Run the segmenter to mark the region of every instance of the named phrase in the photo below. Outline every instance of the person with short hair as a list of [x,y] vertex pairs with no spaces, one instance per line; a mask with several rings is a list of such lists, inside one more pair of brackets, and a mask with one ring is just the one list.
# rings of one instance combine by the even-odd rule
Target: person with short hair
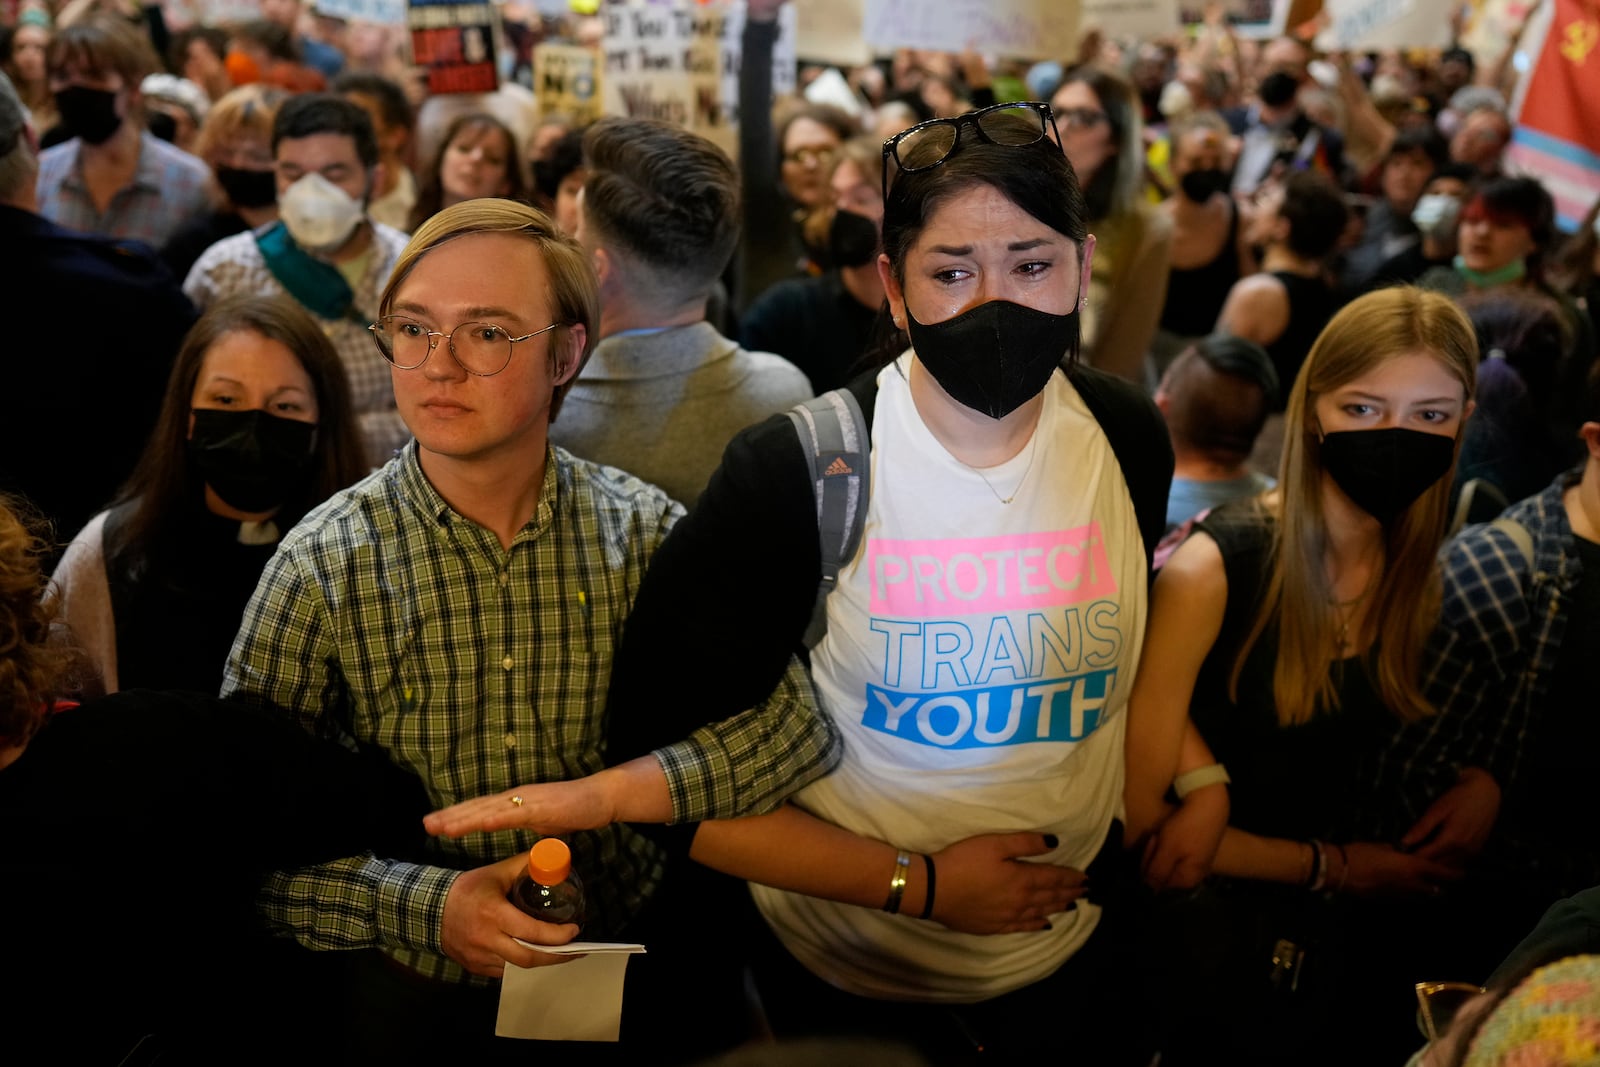
[[601,306],[596,353],[573,384],[562,418],[552,426],[551,439],[575,454],[630,471],[689,507],[699,498],[731,437],[743,428],[813,396],[806,374],[778,355],[745,350],[707,321],[707,304],[738,242],[740,229],[739,177],[731,159],[711,142],[678,126],[654,120],[606,118],[589,127],[584,139],[587,176],[579,203],[577,238],[593,259],[600,286]]
[[1338,280],[1345,293],[1357,294],[1365,290],[1386,262],[1420,242],[1421,233],[1411,217],[1430,179],[1446,161],[1447,149],[1444,141],[1430,125],[1404,127],[1397,133],[1383,162],[1378,179],[1382,196],[1366,211],[1360,241],[1342,254]]
[[146,76],[159,70],[159,61],[144,33],[125,19],[110,14],[94,14],[60,31],[49,47],[49,78],[64,124],[74,136],[40,153],[37,192],[40,213],[55,223],[81,232],[141,240],[157,251],[190,220],[206,212],[209,171],[198,159],[152,135],[145,127],[141,87]]
[[[1242,279],[1231,289],[1220,313],[1216,329],[1260,344],[1270,355],[1280,383],[1294,381],[1311,346],[1338,307],[1338,298],[1327,276],[1326,261],[1342,236],[1348,215],[1342,191],[1328,177],[1314,171],[1300,171],[1268,187],[1259,199],[1247,240],[1264,248],[1260,272]],[[1273,409],[1281,413],[1288,397],[1280,396]]]
[[1505,151],[1511,141],[1512,125],[1503,107],[1483,103],[1460,116],[1458,125],[1450,139],[1449,152],[1451,160],[1474,167],[1482,177],[1491,178],[1500,175]]
[[1166,515],[1168,526],[1175,527],[1216,506],[1270,489],[1276,481],[1247,467],[1254,444],[1280,392],[1278,377],[1265,350],[1251,341],[1227,335],[1212,335],[1197,342],[1179,354],[1162,378],[1153,399],[1165,418],[1173,442],[1175,469]]
[[[683,918],[694,900],[674,899],[662,849],[631,823],[699,820],[767,810],[837,761],[839,741],[797,659],[724,722],[711,722],[698,701],[651,701],[604,709],[613,658],[644,573],[682,509],[657,488],[549,444],[548,428],[595,343],[600,298],[587,253],[538,210],[487,197],[448,207],[417,229],[384,289],[371,332],[414,440],[380,471],[314,510],[285,537],[248,606],[225,673],[222,692],[251,706],[279,704],[313,732],[353,738],[422,779],[437,805],[483,797],[501,818],[493,833],[435,837],[419,856],[361,856],[273,875],[261,897],[269,921],[313,949],[356,949],[346,1055],[402,1061],[536,1055],[540,1047],[494,1039],[498,981],[505,969],[559,962],[534,946],[570,942],[577,926],[544,924],[505,899],[537,836],[563,833],[586,885],[588,940],[642,940],[651,950],[627,971],[647,987],[624,1000],[622,1053],[664,1063],[677,1050],[738,1040],[737,1030],[682,1026],[690,1011],[712,1020],[721,988],[703,984],[687,943],[705,930]],[[610,732],[637,718],[689,722],[683,731],[611,768]],[[539,823],[532,834],[513,815]]]
[[416,181],[407,162],[414,136],[415,111],[403,88],[391,78],[369,71],[345,71],[336,80],[332,89],[366,110],[372,122],[379,149],[382,179],[368,207],[368,213],[374,219],[398,230],[409,231],[418,193]]
[[[8,301],[27,311],[8,324],[7,348],[26,357],[11,360],[6,389],[27,402],[16,404],[0,422],[0,491],[24,496],[53,525],[51,558],[109,499],[131,471],[139,449],[156,421],[169,368],[197,313],[155,253],[139,242],[118,241],[57,226],[37,212],[38,139],[9,80],[0,74],[0,243],[16,267],[7,283]],[[93,427],[98,446],[92,462],[82,462],[76,450],[58,447],[64,416]],[[85,309],[93,309],[95,322],[85,322]]]
[[406,242],[406,235],[370,218],[366,210],[382,170],[371,120],[362,108],[334,93],[292,95],[279,107],[273,122],[271,145],[276,175],[278,221],[260,230],[239,233],[215,243],[200,256],[184,281],[184,291],[202,309],[231,295],[288,295],[319,320],[344,364],[370,465],[379,465],[404,445],[410,434],[396,408],[388,365],[372,347],[366,326],[375,317],[380,292]]

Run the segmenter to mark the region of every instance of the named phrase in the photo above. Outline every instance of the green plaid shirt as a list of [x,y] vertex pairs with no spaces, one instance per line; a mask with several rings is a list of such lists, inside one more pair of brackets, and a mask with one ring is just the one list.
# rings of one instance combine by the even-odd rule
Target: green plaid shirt
[[[436,807],[534,782],[568,780],[605,767],[604,707],[614,650],[646,565],[683,509],[653,485],[551,448],[537,511],[506,552],[493,533],[456,514],[423,476],[414,442],[385,467],[318,508],[285,537],[249,603],[224,676],[223,695],[271,702],[294,712],[311,731],[375,746],[423,781]],[[271,876],[261,896],[266,916],[314,949],[377,947],[432,978],[461,980],[466,972],[439,952],[444,901],[457,873],[529,849],[535,834],[507,831],[428,841],[426,855],[399,860],[365,855]],[[656,752],[667,774],[676,822],[771,811],[789,793],[826,772],[838,758],[839,741],[797,660],[764,704]],[[653,891],[662,874],[659,848],[623,824],[571,836],[575,868],[584,875],[592,913],[586,936],[617,936]],[[677,687],[663,678],[664,697]]]

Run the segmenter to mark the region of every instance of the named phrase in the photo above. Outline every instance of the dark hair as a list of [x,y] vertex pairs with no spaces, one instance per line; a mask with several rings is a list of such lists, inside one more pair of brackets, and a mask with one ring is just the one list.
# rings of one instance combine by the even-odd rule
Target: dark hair
[[96,11],[81,20],[56,31],[47,49],[47,70],[55,74],[70,63],[96,74],[111,72],[118,74],[129,88],[138,89],[144,77],[161,69],[161,63],[147,34],[123,17]]
[[1318,171],[1306,170],[1291,173],[1284,182],[1284,197],[1278,213],[1290,225],[1286,244],[1295,254],[1311,259],[1322,259],[1334,249],[1344,232],[1348,219],[1348,212],[1343,191],[1332,179]]
[[126,527],[124,564],[135,577],[163,553],[183,550],[172,533],[181,525],[186,502],[203,489],[203,483],[188,461],[187,450],[193,394],[207,353],[225,336],[237,332],[253,333],[284,345],[300,362],[311,381],[319,411],[312,467],[299,492],[283,502],[273,520],[285,532],[312,507],[364,476],[369,469],[342,361],[321,327],[290,297],[246,296],[221,300],[206,310],[185,337],[172,367],[159,418],[132,474],[117,495],[116,504],[130,503],[132,510]]
[[659,120],[609,118],[598,120],[585,133],[584,148],[588,174],[584,188],[584,221],[603,237],[657,272],[685,295],[709,292],[731,257],[738,240],[741,214],[739,173],[730,158],[712,142],[677,125]]
[[188,61],[189,45],[195,41],[203,41],[220,61],[226,58],[228,50],[228,33],[222,27],[193,25],[175,33],[170,39],[166,58],[168,67],[174,73],[181,74]]
[[[906,256],[925,228],[934,211],[945,202],[979,185],[992,187],[1031,216],[1077,243],[1080,249],[1088,233],[1084,202],[1076,177],[1060,146],[1047,137],[1023,146],[995,144],[981,140],[968,127],[962,129],[959,143],[943,163],[924,170],[895,172],[887,196],[882,223],[882,247],[896,279],[903,281]],[[925,166],[940,149],[928,138],[913,147],[905,161],[910,167]],[[986,124],[1017,124],[1019,140],[1024,138],[1027,127],[1038,122],[1037,117],[1001,114],[986,118]],[[882,355],[898,340],[896,355],[905,348],[904,334],[897,334],[882,346],[875,346],[875,354]]]
[[828,104],[817,104],[807,102],[784,115],[776,132],[775,143],[777,162],[781,165],[788,133],[793,124],[800,119],[808,119],[830,129],[843,141],[847,140],[861,132],[860,124],[840,107]]
[[1257,343],[1227,334],[1215,334],[1195,342],[1178,355],[1164,376],[1161,388],[1167,398],[1166,419],[1172,438],[1222,464],[1237,464],[1248,458],[1281,387],[1269,354]]
[[323,92],[291,95],[278,110],[272,132],[272,149],[275,156],[280,143],[326,133],[344,135],[351,138],[362,165],[368,169],[378,165],[379,157],[374,128],[368,113],[358,105],[336,94]]
[[1405,154],[1419,153],[1425,156],[1435,173],[1449,161],[1449,149],[1448,142],[1431,123],[1402,126],[1397,132],[1386,156],[1386,161]]
[[448,126],[427,168],[420,174],[418,193],[412,216],[413,229],[444,208],[441,173],[446,154],[458,137],[465,133],[474,132],[480,135],[488,131],[496,131],[504,136],[507,146],[506,175],[508,189],[504,199],[523,201],[526,195],[518,142],[514,132],[501,120],[486,112],[470,112],[456,117]]
[[568,129],[551,147],[544,159],[534,161],[532,167],[534,183],[537,192],[553,204],[558,194],[561,183],[567,176],[584,166],[583,140],[585,128]]
[[1461,62],[1466,66],[1469,72],[1475,71],[1476,67],[1475,57],[1469,49],[1458,46],[1453,46],[1445,50],[1440,57],[1440,64],[1451,61]]
[[1098,221],[1132,209],[1142,185],[1145,162],[1143,147],[1138,141],[1142,124],[1139,98],[1132,84],[1119,73],[1095,64],[1085,64],[1070,69],[1049,96],[1052,100],[1062,87],[1075,83],[1085,84],[1093,91],[1107,117],[1111,145],[1117,150],[1082,187],[1088,220]]
[[1454,179],[1460,181],[1469,186],[1475,185],[1482,177],[1482,173],[1473,165],[1451,161],[1446,161],[1437,166],[1428,178],[1428,183],[1442,179]]
[[1527,273],[1536,280],[1542,277],[1541,270],[1543,256],[1554,232],[1555,206],[1551,194],[1538,179],[1524,176],[1504,176],[1487,179],[1474,191],[1473,200],[1480,199],[1491,214],[1513,217],[1526,227],[1535,249],[1526,257]]
[[230,35],[260,46],[273,58],[298,64],[301,60],[300,49],[289,30],[277,23],[266,19],[252,19],[233,24],[230,28]]
[[410,131],[415,121],[414,110],[402,87],[391,79],[376,73],[365,71],[347,71],[339,76],[333,87],[334,91],[341,94],[356,93],[372,97],[376,100],[385,124],[391,127],[403,127]]

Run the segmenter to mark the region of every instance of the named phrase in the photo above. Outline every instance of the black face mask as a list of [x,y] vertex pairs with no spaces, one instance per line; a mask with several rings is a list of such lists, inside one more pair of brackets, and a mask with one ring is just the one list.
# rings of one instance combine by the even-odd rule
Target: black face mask
[[1076,353],[1079,342],[1079,311],[1057,316],[1008,301],[994,299],[946,321],[926,325],[918,322],[907,309],[908,333],[918,358],[947,394],[965,406],[1000,420],[1039,393],[1068,353]]
[[116,112],[116,92],[81,86],[71,86],[54,94],[62,125],[73,135],[92,145],[104,144],[120,127],[123,120]]
[[1292,75],[1282,71],[1274,71],[1266,76],[1258,87],[1258,95],[1263,105],[1271,107],[1282,107],[1294,99],[1299,87],[1299,81]]
[[1328,433],[1321,441],[1321,462],[1339,488],[1358,506],[1386,526],[1449,472],[1454,458],[1455,442],[1454,437],[1401,428]]
[[844,210],[836,210],[829,228],[829,252],[834,265],[844,267],[862,266],[872,261],[878,252],[879,236],[877,224],[864,216]]
[[215,169],[217,181],[231,203],[237,207],[252,208],[269,206],[277,201],[276,176],[273,170],[255,170],[220,166]]
[[317,425],[274,416],[259,409],[244,411],[194,409],[192,434],[186,445],[190,461],[221,500],[239,511],[253,513],[268,512],[282,505],[297,488],[311,462]]
[[1179,180],[1183,195],[1193,203],[1205,203],[1216,193],[1227,190],[1230,182],[1228,174],[1220,169],[1206,169],[1188,172]]

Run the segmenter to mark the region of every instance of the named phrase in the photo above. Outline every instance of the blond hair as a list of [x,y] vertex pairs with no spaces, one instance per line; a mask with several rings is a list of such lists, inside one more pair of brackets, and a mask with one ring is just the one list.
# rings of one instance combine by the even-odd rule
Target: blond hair
[[[1234,700],[1245,658],[1271,625],[1277,624],[1279,645],[1273,678],[1273,696],[1280,724],[1303,724],[1320,711],[1337,709],[1339,701],[1332,668],[1339,639],[1327,610],[1333,594],[1323,564],[1328,540],[1322,497],[1321,431],[1315,412],[1316,400],[1396,358],[1425,351],[1457,377],[1468,400],[1475,390],[1478,352],[1475,334],[1465,314],[1448,297],[1412,287],[1394,287],[1360,296],[1335,315],[1313,345],[1289,395],[1270,568],[1264,599],[1233,666],[1228,689]],[[1433,714],[1420,686],[1422,652],[1439,612],[1440,582],[1435,558],[1445,531],[1452,478],[1445,475],[1386,527],[1383,562],[1357,639],[1372,638],[1361,658],[1381,700],[1394,713],[1407,722]]]
[[558,353],[570,349],[571,326],[584,327],[584,344],[571,377],[556,388],[550,404],[550,418],[554,420],[563,399],[597,343],[600,306],[598,284],[588,255],[574,239],[564,234],[547,214],[529,205],[499,198],[483,198],[465,201],[439,211],[420,225],[399,257],[380,299],[380,316],[389,314],[399,287],[425,255],[446,242],[472,234],[506,234],[527,238],[539,251],[549,277],[552,313],[559,324],[549,349],[553,363]]

